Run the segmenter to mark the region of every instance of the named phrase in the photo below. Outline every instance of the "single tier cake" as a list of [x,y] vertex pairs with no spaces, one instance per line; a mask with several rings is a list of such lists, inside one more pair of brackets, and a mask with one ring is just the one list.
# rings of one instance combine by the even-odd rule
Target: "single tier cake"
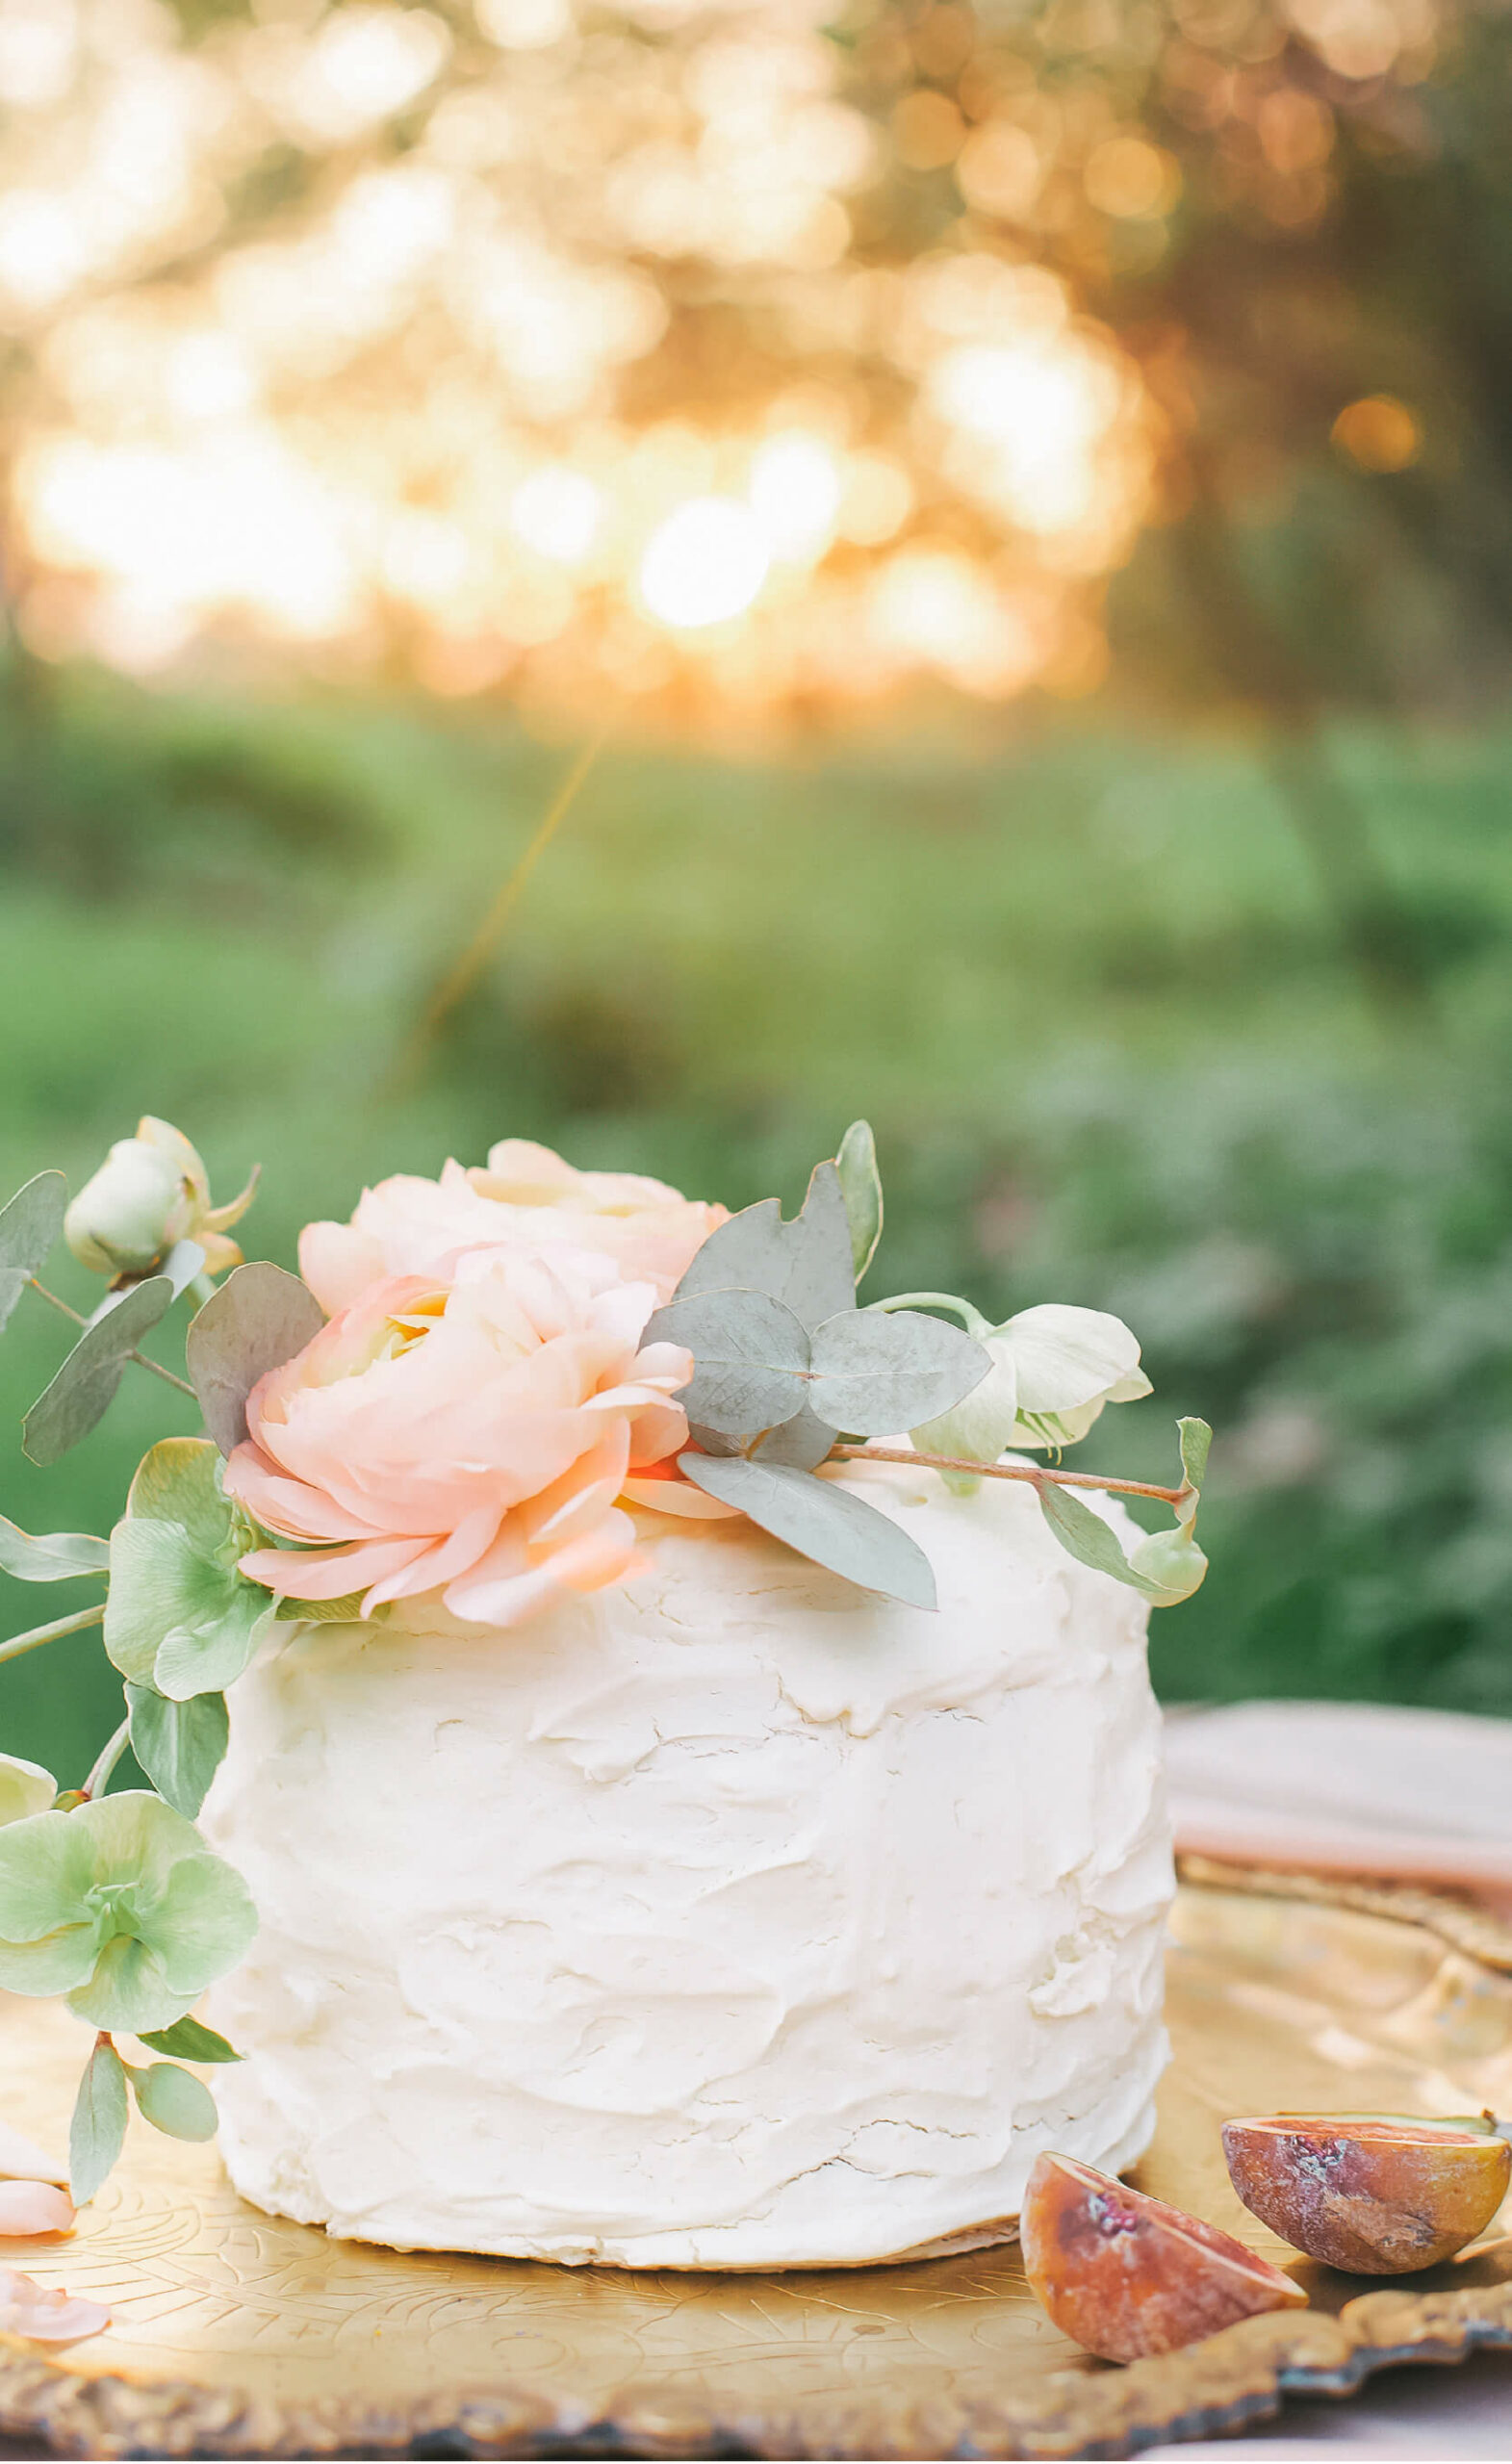
[[[637,1515],[650,1564],[621,1586],[562,1598],[503,1632],[457,1620],[433,1598],[398,1602],[379,1623],[285,1627],[231,1694],[231,1747],[202,1816],[207,1838],[246,1876],[262,1920],[249,1959],[214,1995],[207,2014],[248,2058],[217,2075],[226,2159],[238,2189],[262,2207],[370,2242],[633,2267],[779,2268],[870,2262],[992,2242],[1010,2231],[1034,2156],[1048,2147],[1114,2171],[1142,2151],[1166,2046],[1161,2020],[1161,1937],[1173,1881],[1140,1597],[1064,1553],[1030,1489],[990,1480],[965,1498],[922,1469],[855,1461],[824,1471],[920,1542],[938,1581],[938,1614],[881,1598],[802,1557],[752,1523]],[[1121,1506],[1096,1509],[1133,1538]]]

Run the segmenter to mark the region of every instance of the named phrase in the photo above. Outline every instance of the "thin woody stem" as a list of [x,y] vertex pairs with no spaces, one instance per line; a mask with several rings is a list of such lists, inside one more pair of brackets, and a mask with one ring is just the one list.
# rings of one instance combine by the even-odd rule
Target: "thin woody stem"
[[986,1463],[975,1460],[876,1447],[840,1444],[833,1448],[830,1459],[874,1460],[1030,1483],[1098,1489],[1110,1492],[1151,1497],[1175,1506],[1185,1503],[1194,1494],[1189,1483],[1177,1488],[1098,1475],[1060,1472],[1034,1466]]
[[79,1794],[86,1800],[96,1797],[103,1792],[129,1741],[129,1719],[122,1722],[102,1750]]
[[25,1632],[0,1643],[0,1663],[8,1660],[61,1637],[103,1622],[105,1608],[102,1603]]
[[[129,1360],[147,1370],[179,1391],[197,1400],[193,1387],[175,1373],[139,1350],[133,1349],[126,1355]],[[90,1322],[60,1297],[41,1285],[35,1276],[30,1279],[33,1289],[47,1302],[82,1328]]]

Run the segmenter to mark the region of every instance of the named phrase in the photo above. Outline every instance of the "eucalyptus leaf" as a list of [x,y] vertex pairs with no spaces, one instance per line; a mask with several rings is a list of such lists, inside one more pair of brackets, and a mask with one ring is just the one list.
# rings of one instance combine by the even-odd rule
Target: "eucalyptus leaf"
[[859,1285],[872,1261],[882,1233],[884,1219],[883,1192],[877,1165],[874,1135],[868,1122],[859,1119],[847,1129],[834,1161],[850,1229],[854,1280]]
[[152,2049],[180,2060],[205,2064],[238,2063],[243,2059],[225,2039],[191,2015],[179,2020],[170,2027],[142,2035],[139,2040]]
[[66,1182],[63,1172],[48,1170],[34,1177],[0,1209],[0,1329],[4,1328],[25,1288],[46,1259],[62,1230],[66,1204]]
[[131,1288],[109,1314],[86,1329],[23,1424],[23,1447],[30,1459],[41,1465],[56,1461],[99,1423],[114,1398],[131,1352],[166,1313],[174,1296],[172,1283],[165,1276],[154,1276]]
[[125,1691],[130,1723],[130,1742],[138,1763],[158,1792],[172,1809],[190,1820],[195,1819],[228,1745],[229,1724],[224,1693],[203,1693],[182,1702],[168,1700],[150,1686],[128,1682]]
[[803,1554],[858,1584],[927,1610],[936,1607],[934,1573],[923,1551],[890,1519],[838,1484],[819,1478],[812,1473],[744,1458],[712,1458],[686,1451],[679,1457],[679,1468],[696,1486],[743,1511],[750,1519]]
[[300,1279],[269,1263],[258,1262],[237,1268],[192,1322],[187,1340],[187,1366],[211,1435],[224,1456],[247,1436],[245,1400],[259,1379],[301,1351],[326,1322],[318,1302]]
[[32,1536],[0,1515],[0,1570],[18,1579],[31,1582],[64,1580],[105,1573],[109,1562],[109,1543],[93,1536],[75,1533],[59,1533]]
[[185,2142],[201,2143],[213,2138],[219,2122],[214,2098],[208,2088],[192,2073],[171,2063],[160,2063],[132,2075],[138,2105],[144,2119],[164,2134]]
[[761,1290],[720,1290],[676,1297],[652,1317],[643,1341],[683,1344],[694,1353],[694,1375],[681,1395],[690,1419],[728,1436],[751,1435],[785,1422],[801,1411],[807,1399],[810,1350],[808,1333],[792,1310]]
[[125,2067],[111,2042],[97,2042],[82,2078],[70,2126],[70,2194],[75,2205],[83,2206],[96,2194],[117,2161],[130,2113]]
[[753,1461],[784,1466],[801,1471],[811,1471],[828,1457],[838,1436],[838,1429],[830,1425],[806,1405],[794,1418],[780,1426],[769,1428],[748,1451]]
[[674,1301],[708,1292],[737,1289],[760,1292],[784,1304],[808,1328],[856,1303],[850,1222],[835,1163],[826,1161],[815,1168],[801,1214],[785,1223],[777,1199],[763,1200],[730,1219],[700,1246],[679,1285]]
[[1152,1601],[1166,1597],[1165,1586],[1134,1568],[1126,1557],[1115,1532],[1075,1493],[1047,1480],[1037,1484],[1042,1512],[1061,1543],[1076,1560],[1131,1587]]
[[963,1332],[940,1320],[915,1312],[889,1314],[853,1309],[822,1323],[812,1335],[811,1407],[835,1424],[867,1436],[888,1435],[949,1411],[987,1376],[990,1364],[987,1350]]

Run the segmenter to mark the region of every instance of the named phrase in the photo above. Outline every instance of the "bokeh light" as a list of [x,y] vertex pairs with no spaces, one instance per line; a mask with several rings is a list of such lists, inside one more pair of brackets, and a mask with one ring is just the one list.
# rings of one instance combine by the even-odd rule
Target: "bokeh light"
[[[1092,307],[1111,270],[1156,265],[1189,196],[1175,136],[1199,129],[1212,153],[1208,202],[1303,234],[1328,207],[1340,115],[1360,81],[1420,77],[1439,37],[1437,0],[1253,0],[1243,41],[1189,7],[1167,27],[1117,9],[1085,40],[1063,12],[975,14],[955,0],[833,20],[831,0],[488,0],[447,9],[376,0],[257,0],[249,13],[173,13],[159,0],[2,0],[0,25],[0,334],[12,357],[9,572],[21,635],[43,656],[100,656],[140,672],[287,657],[346,678],[406,665],[438,691],[529,685],[549,698],[707,694],[762,706],[857,702],[928,679],[990,699],[1087,676],[1106,584],[1159,504],[1184,399]],[[1340,414],[1335,444],[1366,469],[1399,469],[1417,450],[1413,413],[1374,396]]]

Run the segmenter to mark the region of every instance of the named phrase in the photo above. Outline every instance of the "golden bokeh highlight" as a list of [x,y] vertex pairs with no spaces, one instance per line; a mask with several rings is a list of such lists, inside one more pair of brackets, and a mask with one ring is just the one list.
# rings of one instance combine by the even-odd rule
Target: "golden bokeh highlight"
[[1422,427],[1413,412],[1396,397],[1379,395],[1361,398],[1347,405],[1338,416],[1331,431],[1333,440],[1360,468],[1379,475],[1399,472],[1418,460],[1422,445]]
[[[1102,668],[1101,596],[1157,505],[1176,412],[1088,303],[1114,271],[1155,266],[1185,205],[1177,141],[1155,142],[1149,106],[1209,143],[1217,208],[1305,232],[1329,206],[1338,120],[1350,81],[1421,78],[1439,39],[1438,0],[1244,0],[1243,28],[1213,0],[1181,0],[1169,26],[1089,0],[1010,21],[949,0],[850,18],[828,0],[251,0],[250,13],[175,16],[161,0],[0,0],[0,339],[13,357],[8,550],[18,628],[39,656],[89,655],[144,676],[255,660],[349,680],[406,667],[435,692],[521,691],[559,705],[603,695],[750,706],[873,704],[919,681],[999,700],[1036,684],[1076,693]],[[1377,396],[1340,414],[1334,441],[1365,469],[1402,469],[1420,441],[1405,406]]]

